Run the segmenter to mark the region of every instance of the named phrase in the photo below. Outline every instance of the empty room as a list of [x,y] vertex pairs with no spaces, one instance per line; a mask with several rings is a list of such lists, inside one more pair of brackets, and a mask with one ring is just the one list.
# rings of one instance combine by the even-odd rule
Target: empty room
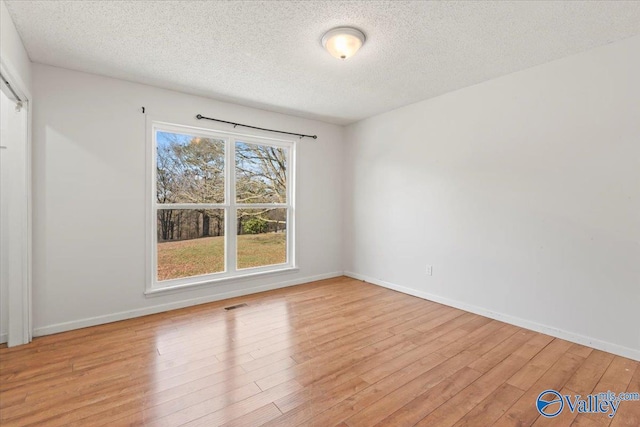
[[0,0],[0,426],[314,426],[318,427],[449,426],[640,426],[640,1],[34,1]]

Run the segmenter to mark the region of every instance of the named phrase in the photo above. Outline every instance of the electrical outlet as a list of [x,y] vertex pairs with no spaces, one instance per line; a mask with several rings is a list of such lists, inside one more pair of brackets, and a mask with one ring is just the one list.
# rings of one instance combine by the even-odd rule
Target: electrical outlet
[[427,265],[426,268],[426,273],[427,275],[432,276],[433,274],[433,267],[431,265]]

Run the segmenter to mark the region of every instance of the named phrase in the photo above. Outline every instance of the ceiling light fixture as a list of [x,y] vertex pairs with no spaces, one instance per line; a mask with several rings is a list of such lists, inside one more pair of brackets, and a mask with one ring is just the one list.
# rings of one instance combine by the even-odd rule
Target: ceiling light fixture
[[355,54],[365,42],[365,35],[360,31],[351,27],[339,27],[328,31],[322,38],[322,44],[332,56],[344,60],[349,58]]

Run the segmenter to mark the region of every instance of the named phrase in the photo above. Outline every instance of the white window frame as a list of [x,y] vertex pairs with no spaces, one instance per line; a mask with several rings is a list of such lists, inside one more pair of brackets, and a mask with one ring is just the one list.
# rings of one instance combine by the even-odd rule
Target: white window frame
[[[210,128],[177,124],[153,119],[147,116],[147,214],[146,219],[147,241],[147,275],[145,294],[150,295],[207,285],[226,284],[240,279],[269,274],[296,271],[295,254],[295,141],[269,138],[261,136],[224,131]],[[158,131],[172,132],[222,140],[225,144],[225,168],[224,172],[225,188],[225,203],[201,204],[167,204],[157,203],[156,185],[157,179],[157,152],[156,135]],[[225,258],[224,262],[225,268],[223,272],[159,281],[157,277],[157,212],[160,206],[173,209],[194,209],[203,208],[224,210]],[[236,188],[235,155],[236,142],[277,147],[287,150],[287,184],[286,203],[269,203],[245,204],[236,202]],[[263,209],[266,208],[287,208],[286,241],[286,263],[242,269],[237,269],[237,209]]]

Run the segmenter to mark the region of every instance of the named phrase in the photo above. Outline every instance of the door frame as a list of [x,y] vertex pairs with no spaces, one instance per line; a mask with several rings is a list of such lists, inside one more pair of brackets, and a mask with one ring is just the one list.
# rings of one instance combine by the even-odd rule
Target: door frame
[[13,90],[22,99],[22,107],[26,116],[23,125],[22,137],[25,144],[25,157],[24,172],[25,194],[19,207],[22,218],[20,244],[22,283],[8,283],[8,308],[7,343],[9,347],[29,343],[32,338],[32,207],[33,203],[32,194],[32,111],[31,104],[32,96],[23,80],[10,65],[0,59],[0,71]]

